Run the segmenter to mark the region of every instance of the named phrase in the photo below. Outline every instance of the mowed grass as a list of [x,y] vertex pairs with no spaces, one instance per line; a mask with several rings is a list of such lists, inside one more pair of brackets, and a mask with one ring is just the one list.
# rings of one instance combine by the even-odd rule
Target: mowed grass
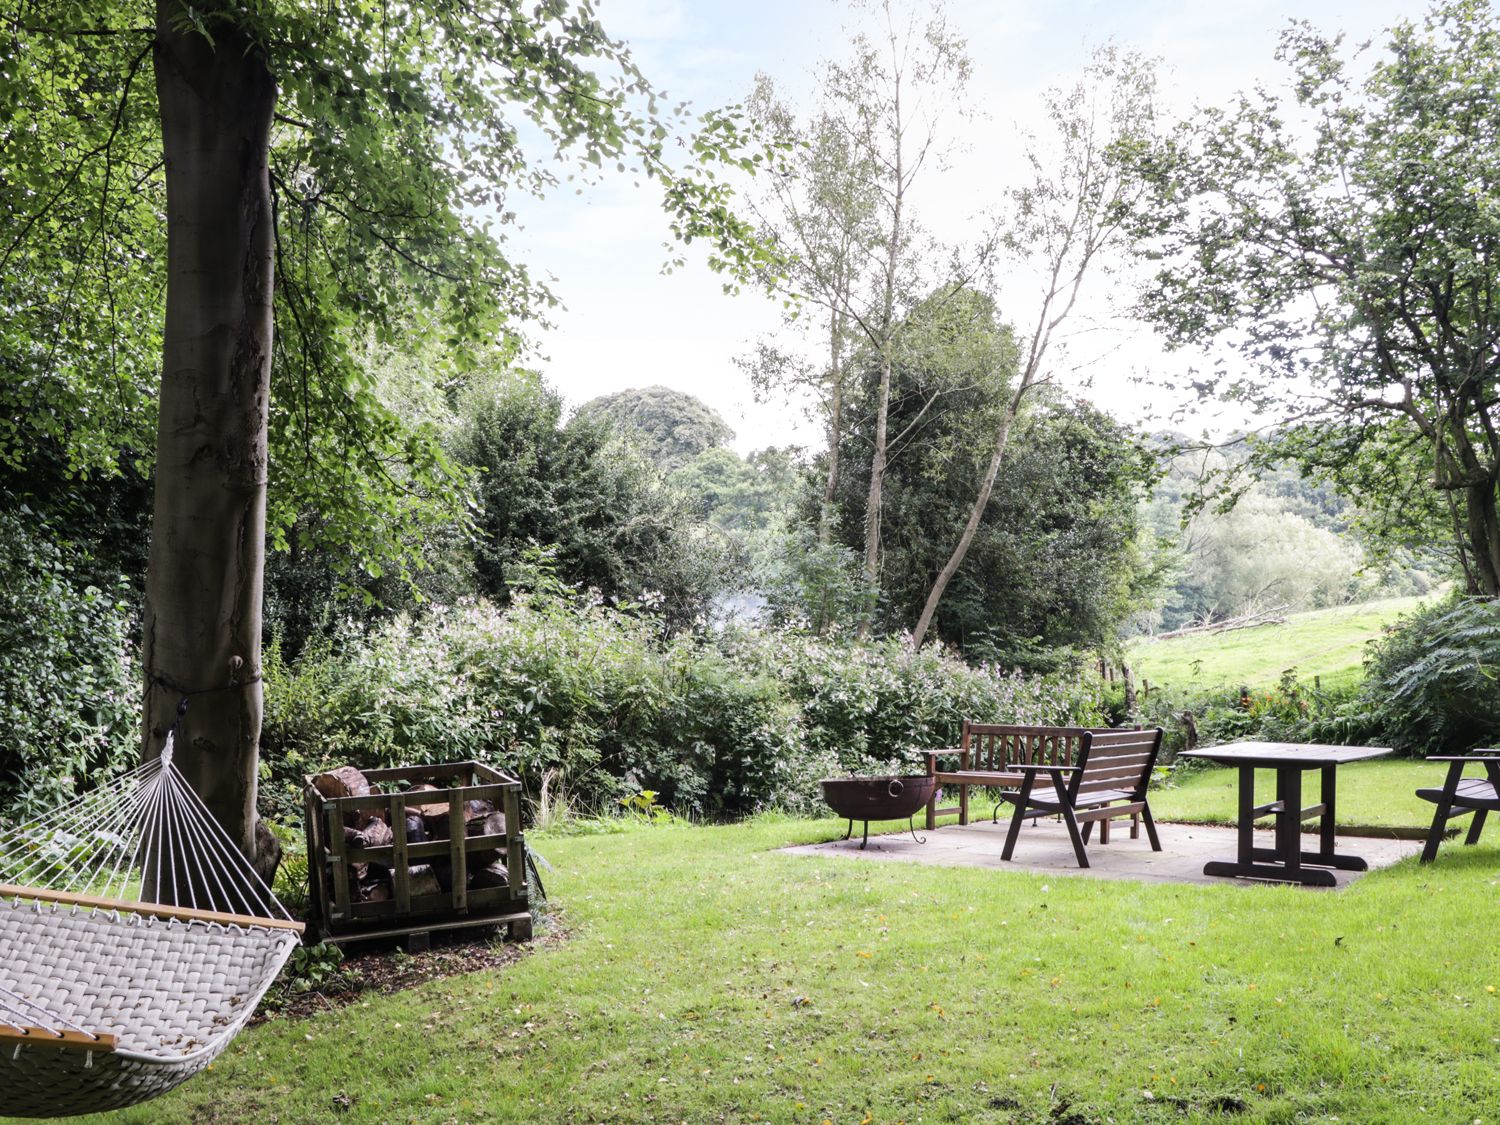
[[[1385,827],[1426,828],[1431,821],[1435,806],[1414,796],[1418,787],[1441,787],[1446,774],[1447,764],[1397,759],[1377,759],[1338,767],[1336,775],[1337,822],[1342,825]],[[1175,779],[1171,787],[1152,792],[1151,806],[1158,819],[1211,824],[1233,824],[1237,822],[1238,770],[1233,768],[1187,768]],[[1275,799],[1275,772],[1270,770],[1256,770],[1256,800],[1261,803]],[[1320,773],[1314,770],[1303,773],[1302,796],[1304,806],[1320,802]]]
[[[726,827],[663,827],[534,840],[557,869],[547,878],[569,938],[507,968],[452,978],[302,1020],[276,1020],[243,1034],[211,1071],[162,1100],[113,1116],[127,1122],[778,1122],[883,1125],[924,1122],[1491,1121],[1500,1101],[1500,897],[1500,855],[1492,844],[1446,850],[1432,867],[1406,860],[1336,893],[1275,886],[1175,886],[787,855],[777,847],[841,835],[842,821],[765,821]],[[1350,769],[1350,817],[1373,818],[1378,811],[1363,807]]]
[[1129,657],[1137,677],[1156,685],[1180,689],[1209,689],[1219,687],[1265,687],[1277,683],[1286,669],[1294,669],[1301,680],[1311,682],[1316,675],[1324,687],[1348,686],[1360,680],[1366,645],[1402,614],[1413,612],[1424,599],[1409,596],[1294,614],[1281,624],[1269,624],[1222,633],[1156,640],[1144,639],[1132,643]]

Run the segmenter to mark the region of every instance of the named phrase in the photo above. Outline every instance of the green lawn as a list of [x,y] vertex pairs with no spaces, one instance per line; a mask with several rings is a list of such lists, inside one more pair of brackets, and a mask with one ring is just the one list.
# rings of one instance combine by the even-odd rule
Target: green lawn
[[1129,651],[1137,678],[1173,688],[1262,687],[1275,684],[1287,668],[1295,668],[1300,678],[1309,681],[1317,675],[1326,688],[1351,684],[1359,680],[1366,643],[1400,615],[1414,610],[1423,599],[1413,597],[1384,600],[1290,615],[1284,624],[1269,624],[1217,634],[1134,642]]
[[[767,821],[721,828],[668,827],[534,840],[557,868],[548,880],[570,938],[507,968],[452,978],[301,1021],[277,1020],[244,1034],[214,1068],[169,1097],[115,1117],[133,1122],[780,1122],[885,1125],[922,1122],[1493,1121],[1500,1099],[1500,904],[1497,848],[1447,849],[1431,868],[1406,860],[1336,893],[1277,887],[1152,885],[779,854],[779,845],[835,837],[843,822]],[[1349,816],[1369,820],[1389,812],[1384,794],[1407,784],[1406,768],[1348,770]],[[1175,794],[1213,793],[1213,779],[1204,774]]]
[[[1434,806],[1415,797],[1416,788],[1442,785],[1447,766],[1412,760],[1379,759],[1339,767],[1337,774],[1338,822],[1347,825],[1426,828],[1432,818]],[[1158,819],[1205,823],[1234,824],[1237,817],[1237,768],[1187,769],[1172,787],[1151,794],[1151,806]],[[1274,770],[1258,770],[1256,784],[1257,800],[1268,801],[1274,798]],[[1303,778],[1304,805],[1319,801],[1319,776],[1311,770]]]

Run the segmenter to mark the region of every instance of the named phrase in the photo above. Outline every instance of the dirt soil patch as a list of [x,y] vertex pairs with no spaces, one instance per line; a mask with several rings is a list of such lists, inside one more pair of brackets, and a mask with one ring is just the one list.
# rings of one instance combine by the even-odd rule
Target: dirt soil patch
[[336,973],[314,989],[300,990],[297,979],[285,973],[270,989],[250,1025],[277,1019],[301,1019],[346,1006],[370,995],[391,994],[435,980],[510,965],[534,953],[559,945],[568,939],[568,932],[554,909],[537,928],[537,934],[531,941],[522,943],[504,941],[504,927],[486,927],[469,930],[435,931],[431,936],[431,949],[414,954],[406,953],[404,939],[382,939],[351,945]]

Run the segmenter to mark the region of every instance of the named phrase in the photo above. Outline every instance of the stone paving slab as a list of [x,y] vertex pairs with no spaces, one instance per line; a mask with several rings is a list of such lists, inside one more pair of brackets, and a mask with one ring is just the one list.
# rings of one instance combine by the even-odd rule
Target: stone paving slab
[[[927,842],[919,844],[906,832],[870,836],[868,847],[861,851],[859,825],[850,839],[786,848],[787,853],[831,855],[878,861],[905,861],[931,865],[980,867],[1052,875],[1071,875],[1106,879],[1215,885],[1251,884],[1259,881],[1204,875],[1202,868],[1208,860],[1236,858],[1237,834],[1234,828],[1157,822],[1163,851],[1153,853],[1144,834],[1131,840],[1125,819],[1114,822],[1109,845],[1098,844],[1097,831],[1087,850],[1091,867],[1079,868],[1062,822],[1042,819],[1023,827],[1012,862],[1000,859],[1008,823],[1003,817],[999,825],[986,821],[965,826],[950,824],[929,832],[917,831]],[[1335,851],[1362,856],[1374,871],[1421,852],[1422,841],[1340,835]],[[1335,870],[1336,889],[1346,886],[1365,873]],[[1257,846],[1272,847],[1272,832],[1256,832]],[[1317,850],[1317,836],[1304,834],[1304,850]]]

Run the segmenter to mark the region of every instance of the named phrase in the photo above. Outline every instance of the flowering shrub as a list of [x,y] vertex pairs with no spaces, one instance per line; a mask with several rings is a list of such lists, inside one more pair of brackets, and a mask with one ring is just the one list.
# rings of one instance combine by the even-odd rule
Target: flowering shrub
[[840,773],[921,769],[915,750],[956,744],[963,718],[1025,722],[1096,722],[1101,704],[1091,680],[1027,677],[990,667],[973,668],[936,649],[913,650],[900,640],[830,641],[792,632],[730,632],[709,637],[681,635],[663,642],[656,620],[565,588],[524,592],[504,611],[482,601],[395,620],[366,640],[350,640],[338,656],[325,647],[309,650],[289,666],[273,644],[266,657],[266,712],[261,744],[268,796],[290,802],[305,772],[342,761],[369,767],[475,758],[519,774],[534,793],[546,771],[557,771],[570,793],[596,809],[649,788],[677,812],[710,817],[740,816],[771,806],[798,812],[818,805],[817,778]]

